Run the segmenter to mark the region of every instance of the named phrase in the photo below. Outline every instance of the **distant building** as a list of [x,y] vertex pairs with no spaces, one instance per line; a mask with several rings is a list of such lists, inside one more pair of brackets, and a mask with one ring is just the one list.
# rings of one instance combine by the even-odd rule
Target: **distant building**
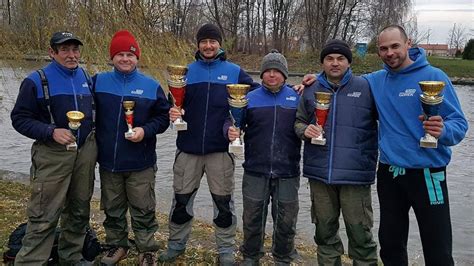
[[419,47],[423,48],[428,56],[448,56],[449,54],[448,44],[418,44],[418,48]]

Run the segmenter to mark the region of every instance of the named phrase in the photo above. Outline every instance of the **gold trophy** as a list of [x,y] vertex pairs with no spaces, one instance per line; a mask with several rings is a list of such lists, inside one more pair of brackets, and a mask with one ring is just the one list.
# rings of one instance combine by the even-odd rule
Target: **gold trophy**
[[[234,126],[236,127],[240,135],[240,130],[244,116],[245,107],[249,104],[247,99],[245,99],[246,95],[250,88],[250,85],[244,84],[228,84],[227,88],[229,95],[228,102],[230,106],[230,114],[233,121]],[[236,154],[242,154],[244,151],[244,145],[240,137],[233,141],[229,145],[229,152]]]
[[126,131],[125,134],[125,138],[128,138],[134,136],[135,132],[133,130],[133,118],[134,120],[133,113],[134,113],[133,109],[135,105],[135,101],[123,101],[123,106],[125,110],[125,117],[128,129],[127,133]]
[[[419,85],[422,91],[420,98],[424,115],[424,119],[428,120],[429,117],[438,115],[440,106],[443,100],[441,93],[445,85],[445,83],[441,81],[420,81]],[[420,147],[427,148],[437,148],[437,139],[433,136],[428,133],[424,133],[426,134],[420,139]]]
[[[70,111],[66,113],[67,118],[69,122],[68,125],[70,129],[71,132],[76,139],[77,137],[78,130],[81,125],[81,121],[83,120],[85,116],[83,112],[77,111]],[[68,144],[66,145],[66,149],[69,151],[76,151],[78,146],[76,141],[72,142],[74,143]]]
[[[183,104],[185,95],[186,79],[186,74],[188,69],[186,66],[174,65],[168,65],[167,70],[169,75],[168,84],[169,90],[172,96],[174,101],[174,105],[179,109],[181,114],[183,114],[181,109]],[[179,131],[187,130],[187,124],[182,118],[178,118],[170,125],[174,130]]]
[[[315,113],[316,123],[323,128],[326,122],[329,111],[331,100],[332,93],[326,92],[316,92],[314,93],[316,101]],[[326,138],[323,137],[324,130],[318,137],[310,139],[312,144],[321,145],[325,145],[326,143]]]

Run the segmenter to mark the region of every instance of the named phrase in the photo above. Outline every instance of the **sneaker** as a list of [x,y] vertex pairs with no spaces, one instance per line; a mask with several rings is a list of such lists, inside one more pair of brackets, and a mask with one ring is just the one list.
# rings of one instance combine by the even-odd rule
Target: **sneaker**
[[113,265],[126,258],[127,258],[128,252],[128,248],[120,247],[113,247],[107,251],[106,252],[102,258],[101,261],[101,263],[108,265]]
[[140,253],[138,257],[139,265],[142,266],[155,266],[157,265],[156,260],[156,256],[154,252],[143,252],[145,253]]
[[177,250],[168,248],[168,249],[160,254],[158,260],[161,262],[171,262],[175,261],[178,256],[182,255],[185,251],[185,249],[181,250]]
[[222,266],[227,266],[234,265],[234,257],[233,253],[220,253],[219,256],[219,265]]

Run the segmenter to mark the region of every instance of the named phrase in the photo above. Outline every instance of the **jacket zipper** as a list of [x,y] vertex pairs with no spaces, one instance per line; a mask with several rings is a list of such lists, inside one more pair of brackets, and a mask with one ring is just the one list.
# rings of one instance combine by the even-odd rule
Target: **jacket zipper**
[[209,102],[210,86],[211,82],[210,77],[211,79],[210,67],[209,63],[207,63],[208,69],[208,83],[207,94],[206,103],[205,116],[203,132],[202,145],[202,153],[204,156],[205,140],[207,124],[207,118]]
[[[80,111],[78,106],[76,90],[75,89],[73,75],[74,77],[74,72],[70,78],[71,85],[73,90],[74,98],[75,110]],[[78,145],[80,137],[80,126],[79,129],[77,131],[77,135],[76,144]]]
[[331,120],[331,132],[330,151],[329,164],[328,179],[328,183],[331,184],[333,164],[334,148],[335,125],[336,121],[336,112],[337,94],[339,90],[340,92],[340,88],[338,88],[335,92],[333,89],[333,95],[334,95],[331,103],[332,107],[330,107],[332,119]]
[[276,95],[272,93],[273,95],[274,104],[273,106],[274,110],[273,125],[272,133],[271,148],[270,167],[270,173],[272,179],[273,177],[273,160],[274,146],[274,142],[276,126],[276,118],[277,114],[276,101]]
[[116,167],[117,149],[118,145],[119,129],[120,122],[122,109],[122,105],[124,98],[123,92],[126,87],[126,78],[124,74],[124,78],[123,85],[121,99],[120,101],[118,114],[116,128],[116,135],[114,149],[114,157],[112,173],[114,171]]

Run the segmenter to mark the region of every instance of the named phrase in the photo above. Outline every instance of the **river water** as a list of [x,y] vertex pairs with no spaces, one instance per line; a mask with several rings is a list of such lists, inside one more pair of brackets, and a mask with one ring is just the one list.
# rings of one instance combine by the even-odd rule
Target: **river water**
[[[471,178],[474,173],[473,155],[474,139],[473,130],[469,130],[467,135],[463,142],[453,148],[452,160],[448,168],[448,184],[450,195],[451,214],[453,230],[453,253],[457,265],[474,265],[474,213],[473,196],[474,184]],[[30,71],[38,66],[36,63],[15,63],[13,67],[9,62],[0,61],[0,178],[27,181],[30,164],[30,147],[33,141],[19,134],[12,128],[9,115],[13,107],[21,81]],[[168,129],[164,134],[158,136],[157,150],[158,158],[158,169],[156,181],[156,192],[158,203],[158,210],[165,213],[169,212],[172,195],[172,165],[174,157],[176,133]],[[309,190],[306,178],[302,178],[299,194],[300,202],[300,211],[298,216],[297,231],[297,240],[314,246],[313,238],[314,226],[311,222],[310,215],[310,209]],[[410,217],[410,232],[408,244],[408,250],[411,265],[423,265],[422,249],[417,225],[412,211]],[[210,221],[212,216],[212,204],[206,181],[202,181],[201,186],[195,201],[194,210],[197,218]],[[464,111],[472,127],[474,116],[474,86],[455,86]],[[237,159],[235,178],[236,182],[235,201],[239,226],[241,228],[242,203],[241,196],[242,159]],[[373,232],[376,239],[379,220],[379,206],[374,185],[372,191],[375,222]],[[344,225],[341,219],[341,233],[347,253],[347,239]],[[99,197],[99,183],[96,179],[96,196]],[[267,232],[271,232],[272,224],[269,219]],[[294,84],[300,81],[295,78],[288,81]]]

